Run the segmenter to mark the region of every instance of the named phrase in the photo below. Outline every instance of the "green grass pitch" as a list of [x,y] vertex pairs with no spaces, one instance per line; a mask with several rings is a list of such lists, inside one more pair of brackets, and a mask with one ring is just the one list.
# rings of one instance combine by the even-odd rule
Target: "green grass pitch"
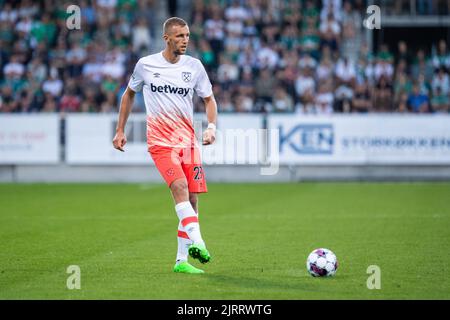
[[[450,183],[310,183],[288,184],[211,184],[208,194],[200,196],[200,218],[202,234],[213,257],[212,263],[202,266],[207,274],[199,275],[173,274],[172,269],[176,253],[177,218],[167,187],[159,184],[0,184],[0,299],[289,299],[450,299]],[[306,272],[305,261],[309,253],[317,247],[329,248],[337,254],[340,265],[335,278],[313,278]],[[367,289],[367,267],[375,264],[381,268],[381,290]],[[69,290],[66,286],[69,265],[79,265],[81,272],[81,289]]]

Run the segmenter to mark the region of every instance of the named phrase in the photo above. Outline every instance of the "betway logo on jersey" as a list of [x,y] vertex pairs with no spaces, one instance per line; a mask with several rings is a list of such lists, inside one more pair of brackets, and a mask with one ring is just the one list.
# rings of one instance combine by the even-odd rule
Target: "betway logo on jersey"
[[169,85],[159,86],[153,85],[151,82],[150,84],[150,88],[152,92],[168,93],[175,94],[179,94],[183,96],[184,98],[189,92],[190,88],[185,88],[173,87]]

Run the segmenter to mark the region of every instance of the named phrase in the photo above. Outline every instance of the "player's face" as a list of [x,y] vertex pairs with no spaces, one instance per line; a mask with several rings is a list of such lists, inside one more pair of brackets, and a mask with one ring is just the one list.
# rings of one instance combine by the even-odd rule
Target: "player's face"
[[186,53],[190,34],[188,26],[180,26],[174,25],[171,29],[169,34],[167,35],[168,45],[172,52],[173,52],[178,55],[181,55]]

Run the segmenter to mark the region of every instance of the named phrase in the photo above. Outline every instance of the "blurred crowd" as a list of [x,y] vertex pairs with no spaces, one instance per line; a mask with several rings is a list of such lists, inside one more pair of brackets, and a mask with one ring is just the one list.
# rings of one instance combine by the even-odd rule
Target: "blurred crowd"
[[191,54],[199,57],[208,68],[215,84],[214,89],[221,111],[240,112],[296,112],[310,114],[326,114],[338,112],[449,112],[449,83],[450,57],[446,42],[442,40],[435,45],[436,49],[431,55],[422,50],[411,52],[406,42],[400,41],[397,48],[389,48],[383,43],[374,55],[365,41],[362,19],[365,15],[366,1],[323,0],[321,6],[317,6],[318,1],[263,1],[253,0],[206,4],[199,0],[194,2],[191,30],[192,35]]
[[[29,0],[13,1],[0,1],[0,112],[117,112],[118,102],[137,60],[151,51],[154,36],[154,0],[117,0],[71,1],[66,3],[56,0],[33,1]],[[66,22],[69,17],[73,17],[73,12],[67,13],[66,9],[73,4],[77,4],[81,10],[81,29],[69,29]],[[144,112],[143,101],[138,98],[136,105]]]
[[[446,41],[441,39],[430,53],[422,49],[413,52],[405,41],[399,41],[395,49],[383,44],[375,51],[370,50],[365,38],[362,20],[365,16],[366,0],[284,0],[194,0],[192,4],[191,16],[186,19],[190,25],[191,38],[188,54],[201,59],[209,74],[220,112],[292,112],[306,114],[326,114],[344,112],[416,112],[420,113],[449,112],[450,86],[449,82],[450,56]],[[59,1],[50,0],[37,4],[30,0],[9,2],[0,0],[0,98],[0,112],[117,112],[121,95],[138,58],[154,51],[154,39],[160,35],[154,21],[154,0],[107,0],[81,1],[82,26],[81,30],[69,30],[66,26],[67,13]],[[135,111],[145,111],[142,95],[136,95]],[[196,96],[196,111],[204,111],[204,106]],[[429,1],[419,1],[426,9]]]

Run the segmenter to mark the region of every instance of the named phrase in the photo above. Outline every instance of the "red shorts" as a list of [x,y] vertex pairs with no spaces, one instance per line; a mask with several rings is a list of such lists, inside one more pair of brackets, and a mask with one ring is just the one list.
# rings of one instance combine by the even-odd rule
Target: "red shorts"
[[207,187],[199,150],[197,147],[176,148],[161,146],[151,146],[148,150],[157,168],[169,187],[176,179],[184,178],[187,180],[189,192],[199,193],[203,193],[207,192]]

